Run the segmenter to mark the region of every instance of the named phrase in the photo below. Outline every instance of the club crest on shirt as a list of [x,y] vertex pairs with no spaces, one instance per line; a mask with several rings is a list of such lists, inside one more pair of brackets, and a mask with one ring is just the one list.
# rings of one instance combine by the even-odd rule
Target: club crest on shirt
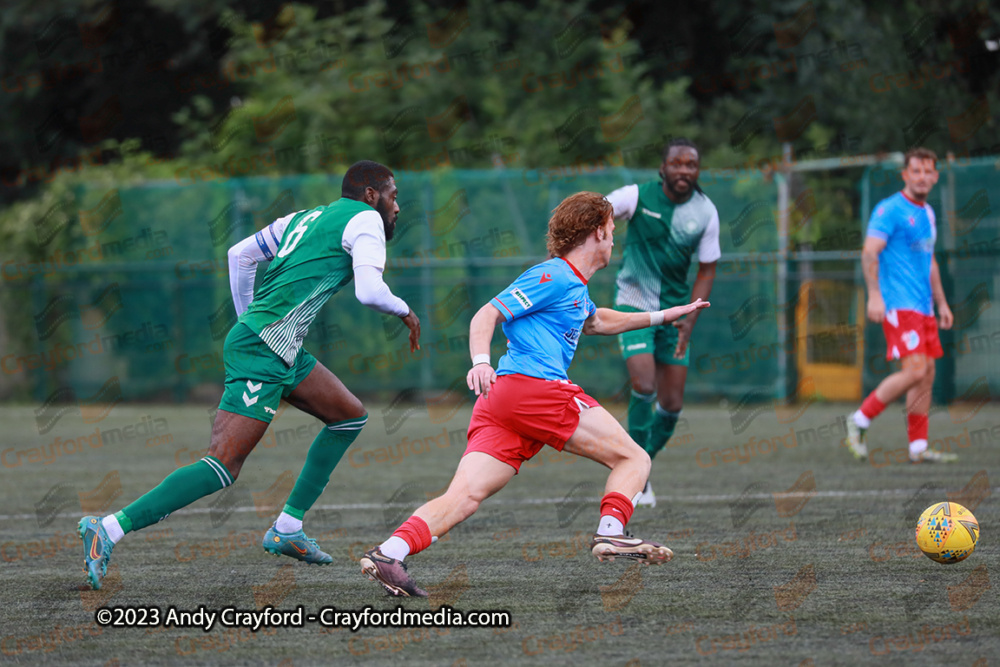
[[515,287],[510,293],[525,310],[529,308],[533,305],[531,300],[519,289]]

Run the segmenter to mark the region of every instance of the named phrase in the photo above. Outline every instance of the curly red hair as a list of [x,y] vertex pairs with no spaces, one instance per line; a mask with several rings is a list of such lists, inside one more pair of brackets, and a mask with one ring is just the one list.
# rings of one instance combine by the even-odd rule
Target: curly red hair
[[583,243],[587,237],[607,222],[609,215],[613,215],[613,205],[601,194],[590,192],[579,192],[564,199],[553,211],[548,224],[548,232],[546,237],[548,253],[554,257],[561,257]]

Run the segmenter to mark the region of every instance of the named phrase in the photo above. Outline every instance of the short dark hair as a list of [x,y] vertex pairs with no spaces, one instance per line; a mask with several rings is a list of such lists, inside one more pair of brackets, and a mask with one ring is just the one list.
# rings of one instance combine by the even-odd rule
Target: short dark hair
[[933,150],[923,147],[914,147],[905,152],[904,159],[903,169],[907,168],[911,159],[919,159],[917,160],[928,159],[933,160],[936,168],[937,156]]
[[343,179],[342,186],[342,197],[355,200],[363,200],[365,189],[370,187],[380,192],[384,189],[390,179],[394,177],[393,172],[387,167],[379,163],[368,160],[363,160],[355,163],[349,167]]
[[691,148],[697,152],[699,156],[699,163],[700,161],[700,151],[695,143],[690,139],[683,137],[679,137],[673,139],[666,144],[663,151],[663,160],[666,161],[671,148],[678,147],[687,147]]

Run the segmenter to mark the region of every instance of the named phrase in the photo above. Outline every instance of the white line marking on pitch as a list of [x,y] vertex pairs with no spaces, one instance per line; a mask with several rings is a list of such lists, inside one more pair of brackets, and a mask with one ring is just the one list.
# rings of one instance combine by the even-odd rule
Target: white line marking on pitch
[[[784,498],[807,497],[832,498],[838,499],[912,495],[926,489],[890,489],[885,490],[831,491],[799,492],[776,492]],[[768,493],[746,494],[726,494],[683,496],[657,496],[657,500],[679,503],[730,502],[738,500],[757,499],[772,500],[775,494]],[[555,498],[489,499],[489,505],[537,505],[548,504],[557,505],[569,502],[600,502],[600,497],[584,497],[576,498],[564,497]],[[362,510],[392,508],[413,506],[412,502],[405,503],[368,503],[315,505],[312,510]],[[173,512],[170,516],[190,514],[208,514],[214,511],[227,512],[255,512],[259,510],[278,510],[281,506],[266,507],[241,506],[223,510],[212,508],[187,508]],[[37,514],[0,515],[0,521],[37,519]],[[81,513],[59,513],[53,518],[79,518]],[[1000,487],[994,487],[990,492],[1000,492]]]

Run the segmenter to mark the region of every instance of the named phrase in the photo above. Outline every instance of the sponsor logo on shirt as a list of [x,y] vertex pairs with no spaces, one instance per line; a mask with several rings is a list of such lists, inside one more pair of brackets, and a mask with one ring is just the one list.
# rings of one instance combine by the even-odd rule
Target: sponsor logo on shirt
[[657,219],[662,219],[662,214],[655,212],[643,207],[642,210],[644,214]]
[[525,311],[533,305],[530,299],[519,289],[515,287],[510,293],[518,302],[522,307]]
[[543,274],[540,279],[539,284],[545,283],[551,281],[551,274],[547,273],[543,273]]
[[573,328],[568,331],[564,332],[563,336],[568,342],[572,344],[576,344],[580,336],[581,330],[578,328]]

